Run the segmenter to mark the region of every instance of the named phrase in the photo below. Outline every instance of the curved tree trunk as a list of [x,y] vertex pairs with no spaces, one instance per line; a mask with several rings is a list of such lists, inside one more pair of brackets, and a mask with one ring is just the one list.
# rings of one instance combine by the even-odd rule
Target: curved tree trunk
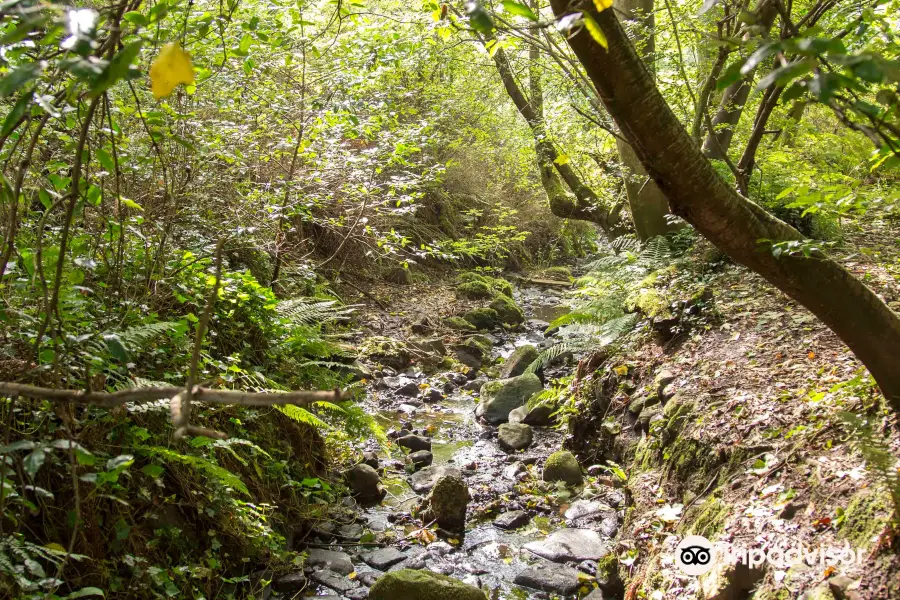
[[[596,223],[608,234],[618,230],[619,218],[617,210],[606,210],[604,204],[594,192],[584,184],[570,164],[558,160],[560,155],[556,147],[547,137],[542,111],[538,112],[533,104],[527,99],[516,81],[504,49],[500,48],[493,53],[493,59],[505,88],[517,109],[527,122],[535,139],[535,146],[542,183],[549,197],[551,212],[558,217],[586,220]],[[553,170],[555,170],[573,194],[560,193],[561,185]],[[540,91],[539,83],[535,86],[532,91]],[[542,106],[542,99],[538,99],[537,106]]]
[[[626,171],[625,184],[626,192],[638,240],[644,241],[650,238],[668,233],[679,228],[668,216],[670,212],[668,200],[656,184],[647,174],[636,154],[624,140],[617,138],[616,142],[620,160],[624,166]],[[632,22],[633,38],[651,72],[655,50],[653,0],[616,0],[615,4],[621,11],[621,18]]]
[[[825,257],[784,256],[777,258],[760,244],[760,240],[785,241],[803,239],[797,231],[736,192],[722,179],[672,112],[610,9],[599,13],[591,6],[587,10],[599,23],[608,41],[608,51],[598,45],[585,30],[577,33],[567,40],[594,83],[607,109],[628,138],[641,162],[666,195],[674,212],[696,227],[700,233],[736,261],[754,271],[814,313],[842,339],[871,372],[894,411],[900,411],[900,318],[876,294],[837,263]],[[557,17],[569,13],[569,0],[550,0]]]

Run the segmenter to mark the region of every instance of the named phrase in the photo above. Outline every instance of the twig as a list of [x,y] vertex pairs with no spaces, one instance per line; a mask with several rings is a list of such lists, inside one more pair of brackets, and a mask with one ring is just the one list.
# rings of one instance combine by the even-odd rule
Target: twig
[[[19,396],[54,401],[72,402],[79,405],[90,405],[110,408],[130,403],[143,403],[172,398],[184,391],[184,387],[171,386],[139,388],[109,392],[98,392],[82,390],[65,390],[8,382],[0,382],[0,396]],[[299,391],[279,393],[261,392],[257,393],[234,390],[221,390],[195,386],[191,394],[195,401],[217,404],[233,404],[247,406],[297,405],[302,406],[321,401],[338,402],[344,397],[344,392],[338,388],[332,391]]]

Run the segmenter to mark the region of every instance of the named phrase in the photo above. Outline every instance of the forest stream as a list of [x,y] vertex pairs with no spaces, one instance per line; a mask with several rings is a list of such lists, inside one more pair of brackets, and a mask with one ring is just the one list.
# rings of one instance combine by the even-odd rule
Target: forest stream
[[[365,405],[394,441],[418,449],[410,452],[418,464],[401,460],[372,444],[366,456],[371,465],[383,469],[382,482],[388,494],[379,505],[344,498],[341,522],[317,527],[304,542],[311,542],[306,565],[326,569],[309,573],[313,590],[323,598],[365,598],[369,586],[385,571],[412,568],[448,575],[490,592],[492,598],[512,599],[570,597],[597,576],[598,562],[609,554],[618,529],[625,498],[622,491],[610,486],[579,486],[569,491],[561,481],[556,493],[541,499],[521,492],[537,479],[548,456],[561,449],[563,434],[551,426],[534,426],[532,442],[523,450],[502,449],[497,428],[476,417],[477,395],[488,379],[479,371],[424,373],[416,366],[399,373],[387,368],[371,383]],[[517,289],[514,298],[524,310],[527,319],[522,330],[484,334],[492,343],[490,363],[497,357],[505,360],[519,347],[532,345],[542,349],[553,342],[544,333],[550,322],[569,310],[549,290],[538,286]],[[440,478],[447,475],[461,475],[471,494],[464,531],[444,531],[438,527],[439,538],[410,515]],[[393,529],[399,541],[374,547],[358,545],[364,530],[380,534]],[[564,365],[547,367],[541,377],[559,376],[572,368]],[[600,580],[608,592],[617,593],[615,583]],[[353,577],[348,579],[346,571],[351,563]]]

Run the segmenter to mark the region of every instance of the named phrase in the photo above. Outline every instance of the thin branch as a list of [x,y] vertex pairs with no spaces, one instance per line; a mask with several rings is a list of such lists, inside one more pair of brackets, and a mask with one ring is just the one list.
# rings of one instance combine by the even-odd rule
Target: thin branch
[[[114,392],[98,392],[83,390],[68,390],[51,388],[8,382],[0,382],[0,396],[21,397],[111,408],[130,403],[145,403],[172,398],[183,392],[185,388],[180,386],[166,386],[128,389]],[[247,392],[236,390],[225,390],[195,387],[192,392],[193,399],[199,402],[206,402],[214,404],[232,404],[246,406],[258,406],[291,405],[303,406],[318,402],[338,402],[346,397],[346,393],[339,389],[324,391],[264,392]]]

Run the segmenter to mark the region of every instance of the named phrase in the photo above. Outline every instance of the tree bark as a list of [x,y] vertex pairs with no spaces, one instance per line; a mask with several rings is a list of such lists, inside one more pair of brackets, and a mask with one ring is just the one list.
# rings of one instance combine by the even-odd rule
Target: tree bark
[[[751,90],[755,74],[755,70],[747,74],[740,80],[727,87],[722,97],[718,111],[712,120],[713,129],[708,132],[703,147],[703,152],[708,158],[722,160],[729,150],[735,130],[739,122]],[[781,0],[760,0],[754,12],[757,18],[756,23],[761,28],[763,37],[767,39],[778,12],[776,2]]]
[[[558,217],[591,221],[597,224],[609,235],[618,225],[618,212],[605,209],[604,204],[594,192],[584,184],[570,164],[559,160],[560,154],[554,144],[548,139],[542,112],[537,112],[532,102],[527,99],[516,81],[510,63],[504,51],[501,47],[492,56],[505,88],[517,109],[529,125],[535,140],[535,147],[542,184],[548,194],[551,212]],[[571,190],[572,195],[567,194],[560,183],[557,173]],[[542,106],[542,100],[538,100],[537,106]],[[538,83],[536,90],[541,91]]]
[[[669,216],[670,212],[668,200],[656,184],[648,175],[635,153],[624,140],[617,138],[616,142],[620,160],[625,168],[625,188],[637,236],[642,242],[659,235],[664,235],[679,228]],[[655,49],[653,0],[618,0],[614,3],[621,12],[621,18],[631,22],[635,44],[641,49],[641,55],[648,67],[652,72]]]
[[731,84],[725,90],[718,109],[712,120],[713,130],[708,132],[703,147],[703,154],[711,159],[723,160],[729,149],[737,125],[741,116],[752,86],[752,75]]
[[[608,50],[603,50],[585,30],[578,31],[567,40],[596,87],[604,104],[632,145],[641,162],[666,195],[674,212],[696,227],[698,231],[737,262],[760,274],[771,283],[814,313],[842,339],[871,372],[894,411],[900,412],[900,319],[876,294],[837,263],[825,257],[782,256],[777,258],[759,241],[766,239],[775,242],[803,239],[799,232],[737,193],[719,175],[672,112],[612,11],[597,12],[592,5],[582,2],[581,7],[597,20],[608,41]],[[560,17],[570,12],[568,0],[550,0],[554,13]]]

